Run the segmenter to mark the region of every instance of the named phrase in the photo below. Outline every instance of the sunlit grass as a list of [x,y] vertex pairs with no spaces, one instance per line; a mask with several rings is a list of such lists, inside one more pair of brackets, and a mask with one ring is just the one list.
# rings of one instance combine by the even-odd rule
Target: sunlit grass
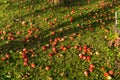
[[[112,75],[109,74],[112,80],[118,80],[120,76],[119,77],[119,72],[120,68],[116,64],[119,64],[119,59],[116,63],[116,55],[118,55],[118,49],[120,48],[109,47],[108,44],[109,39],[113,33],[114,19],[114,10],[118,10],[119,6],[118,4],[114,4],[109,0],[105,0],[110,2],[114,6],[107,5],[110,7],[100,8],[99,2],[103,0],[98,0],[98,1],[94,0],[89,4],[82,0],[78,4],[79,0],[76,0],[72,3],[56,6],[47,2],[47,0],[34,0],[34,2],[27,0],[20,1],[16,0],[6,1],[2,0],[0,2],[0,60],[0,79],[4,80],[9,79],[18,80],[25,79],[49,80],[86,80],[103,80],[108,78],[104,76],[105,72],[109,73],[110,69],[114,71],[114,74]],[[78,48],[87,46],[91,51],[84,54],[84,49],[78,51]],[[80,59],[78,54],[82,54],[86,56],[90,56],[91,57],[90,61],[85,59]],[[93,72],[90,72],[89,69],[90,63],[95,65]],[[26,57],[27,59],[28,58],[27,65],[26,67],[24,63]],[[85,76],[83,72],[88,71],[88,76]],[[6,54],[10,54],[10,58],[6,59]],[[48,46],[47,49],[43,50],[43,46]],[[50,67],[50,69],[46,69],[46,65]],[[32,67],[31,64],[35,64],[35,67]],[[105,70],[101,70],[101,68],[105,68]],[[62,45],[65,47],[61,49]],[[50,53],[53,54],[51,58]],[[24,56],[22,54],[28,54]],[[54,41],[49,41],[52,39]]]

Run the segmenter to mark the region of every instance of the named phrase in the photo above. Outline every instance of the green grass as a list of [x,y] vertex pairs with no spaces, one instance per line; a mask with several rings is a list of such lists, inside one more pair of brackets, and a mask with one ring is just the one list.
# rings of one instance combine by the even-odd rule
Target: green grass
[[[114,75],[110,75],[112,78],[112,80],[118,80],[120,77],[120,69],[119,64],[120,66],[119,53],[119,48],[109,47],[108,45],[109,39],[113,33],[114,19],[114,11],[112,14],[112,10],[118,10],[120,6],[119,7],[120,2],[119,1],[115,4],[110,0],[103,0],[113,5],[111,6],[109,5],[101,9],[100,6],[99,1],[103,1],[101,0],[91,0],[91,4],[90,2],[88,5],[87,0],[71,0],[74,2],[70,2],[66,0],[66,3],[61,5],[55,5],[50,3],[45,0],[33,0],[33,3],[29,0],[0,0],[0,32],[2,32],[0,35],[0,58],[2,59],[6,54],[10,54],[10,58],[6,60],[0,60],[0,79],[3,80],[22,80],[20,79],[29,80],[84,80],[105,80],[108,78],[104,77],[104,72],[109,72],[109,70],[113,70],[114,71]],[[84,52],[74,48],[74,46],[77,46],[82,47],[86,45],[91,49],[92,55],[88,53],[87,52],[86,56],[91,56],[91,60],[89,61],[81,59],[80,59],[78,55]],[[58,52],[56,54],[53,52],[52,47],[53,49],[52,44],[54,42],[49,42],[50,39],[54,39],[59,37],[62,38],[66,39],[63,41],[58,41],[56,46],[55,46]],[[24,61],[21,55],[21,53],[24,48],[27,48],[28,54],[27,56],[29,60],[28,61],[28,66],[24,66],[23,63]],[[88,78],[84,75],[84,71],[88,70],[89,66],[91,63],[95,65],[95,68],[93,72],[89,72]],[[64,51],[60,50],[60,46],[68,46],[70,44],[71,48]],[[51,45],[46,49],[48,50],[42,50],[42,46],[49,45],[47,44]],[[10,36],[11,32],[13,37],[15,37],[15,40],[8,40],[8,39],[11,35]],[[55,54],[51,59],[48,55],[50,53],[51,53]],[[30,64],[32,64],[33,62],[36,66],[35,68],[31,68]],[[46,71],[45,67],[50,65],[50,70]],[[31,33],[33,34],[28,35],[28,30],[33,32]],[[72,17],[74,21],[70,22],[70,21],[70,17]],[[56,35],[51,35],[52,31],[54,31]],[[23,25],[22,24],[23,20],[27,24]],[[103,66],[105,69],[103,72],[101,69]],[[54,23],[54,25],[50,26],[49,23]],[[26,37],[28,37],[27,41],[24,41]],[[35,50],[33,51],[35,52],[30,52],[31,49]],[[73,36],[73,40],[70,39],[71,36]],[[98,54],[100,55],[96,55],[96,52],[100,53]],[[39,36],[37,38],[33,37],[35,36]],[[47,18],[49,20],[44,20]],[[33,53],[35,55],[32,57]],[[10,28],[6,28],[9,27],[10,25]],[[20,34],[17,33],[20,32]],[[104,37],[107,36],[107,38]],[[97,18],[92,18],[95,17]],[[99,20],[98,22],[96,21]],[[79,24],[80,26],[77,25]],[[93,29],[92,31],[90,30]]]

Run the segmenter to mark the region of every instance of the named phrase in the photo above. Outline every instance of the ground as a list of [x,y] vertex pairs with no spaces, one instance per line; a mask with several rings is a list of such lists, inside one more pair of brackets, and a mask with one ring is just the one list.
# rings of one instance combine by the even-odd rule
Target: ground
[[10,80],[8,79],[16,80],[46,80],[105,80],[109,79],[114,80],[118,80],[120,77],[120,59],[119,46],[109,46],[109,41],[114,39],[114,37],[117,34],[114,32],[115,16],[115,11],[118,11],[120,6],[120,1],[110,0],[65,0],[65,4],[55,5],[46,0],[0,0],[0,80]]

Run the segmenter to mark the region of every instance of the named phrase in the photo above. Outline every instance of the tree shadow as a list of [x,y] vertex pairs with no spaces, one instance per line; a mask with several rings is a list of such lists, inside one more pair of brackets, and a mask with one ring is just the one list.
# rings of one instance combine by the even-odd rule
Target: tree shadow
[[[110,10],[111,10],[117,6],[119,5],[119,3],[117,4],[113,4],[113,6],[108,5],[103,8],[99,9],[98,9],[94,11],[88,12],[90,13],[82,14],[81,16],[77,16],[75,17],[73,22],[72,23],[76,22],[80,22],[80,20],[84,20],[83,21],[84,24],[84,21],[87,21],[82,19],[87,18],[87,20],[92,20],[90,21],[94,20],[96,21],[89,23],[81,25],[85,27],[83,28],[82,29],[90,28],[96,29],[96,27],[103,26],[107,26],[109,23],[114,22],[114,13],[111,12],[110,14]],[[56,32],[56,34],[54,36],[50,35],[44,38],[42,38],[43,45],[48,43],[51,38],[53,38],[53,39],[57,37],[61,37],[61,38],[65,36],[67,36],[73,33],[78,33],[81,29],[80,27],[74,27],[69,30],[64,30],[61,32]],[[61,28],[64,28],[66,26],[71,25],[70,21],[65,21],[67,22],[64,22],[56,26],[52,29],[51,28],[51,32],[53,30],[57,30]],[[97,13],[98,14],[96,18],[94,18],[94,15]],[[47,30],[43,32],[49,31]],[[44,37],[46,35],[45,33]],[[105,10],[105,14],[104,12]],[[101,15],[102,13],[102,17]]]
[[6,9],[10,10],[19,9],[24,7],[28,7],[37,5],[41,5],[44,1],[45,0],[10,0],[9,2],[8,0],[9,6],[8,5]]
[[[56,34],[54,36],[50,35],[46,37],[43,36],[45,36],[50,33],[44,34],[42,34],[42,33],[38,35],[38,38],[32,37],[30,37],[28,42],[26,41],[11,41],[10,43],[6,44],[5,44],[0,47],[1,53],[4,52],[9,52],[7,51],[11,50],[15,51],[23,49],[24,47],[27,48],[33,48],[37,46],[39,46],[39,47],[47,44],[51,38],[53,39],[57,37],[61,37],[61,38],[65,36],[67,36],[73,33],[79,33],[79,32],[81,29],[80,27],[74,27],[70,28],[70,30],[66,30],[68,29],[61,31],[63,32],[56,32]],[[81,20],[82,20],[84,24],[84,21],[90,20],[94,20],[96,21],[89,23],[81,25],[85,27],[83,28],[82,29],[85,30],[87,28],[91,28],[96,29],[96,27],[103,25],[107,25],[106,26],[110,23],[114,21],[114,18],[112,18],[114,15],[111,15],[115,13],[110,13],[110,10],[119,5],[119,3],[117,4],[113,4],[113,6],[107,5],[109,6],[103,7],[105,8],[98,9],[94,11],[88,12],[90,13],[83,14],[79,16],[74,17],[74,21],[71,23],[79,22]],[[64,22],[54,27],[55,29],[56,30],[57,30],[66,26],[71,25],[70,22],[71,21],[68,21]],[[95,19],[93,18],[96,13],[98,14],[98,15]],[[42,32],[46,32],[49,30],[44,30],[46,31],[42,31]],[[105,17],[107,17],[108,18],[106,21]],[[87,18],[84,20],[82,19]],[[102,13],[102,16],[99,16],[101,15]],[[110,17],[111,17],[110,20],[109,17]],[[105,11],[106,13],[103,12]],[[95,20],[97,19],[98,21]],[[34,14],[33,12],[32,14]],[[27,14],[26,16],[28,16]],[[102,19],[102,23],[101,21]],[[78,23],[80,24],[82,23]],[[38,12],[39,14],[39,11]],[[103,23],[104,21],[104,24]]]
[[6,53],[10,51],[11,50],[15,52],[21,50],[23,48],[24,48],[23,42],[19,41],[11,41],[10,43],[0,46],[0,52],[2,53]]
[[[41,3],[41,0],[33,0],[29,1],[24,1],[19,4],[13,4],[13,2],[11,0],[10,2],[11,6],[10,4],[7,8],[7,10],[12,10],[20,8],[24,7],[22,6],[25,5],[25,7],[31,7],[32,5],[32,8],[36,6],[41,5],[42,8],[41,9],[37,9],[33,12],[30,12],[24,15],[20,16],[16,15],[19,17],[17,18],[23,18],[33,15],[37,16],[38,15],[46,13],[45,12],[50,10],[51,9],[56,10],[60,8],[58,7],[69,7],[67,8],[71,7],[78,6],[82,7],[86,5],[88,5],[88,4],[87,0],[65,0],[64,4],[62,4],[54,5],[52,2],[52,4],[46,1],[46,4],[45,1],[46,0],[43,0]],[[96,0],[93,0],[89,3],[92,4],[96,2]],[[42,4],[44,3],[47,5],[49,5],[44,7]],[[17,3],[17,1],[14,2],[15,3]]]

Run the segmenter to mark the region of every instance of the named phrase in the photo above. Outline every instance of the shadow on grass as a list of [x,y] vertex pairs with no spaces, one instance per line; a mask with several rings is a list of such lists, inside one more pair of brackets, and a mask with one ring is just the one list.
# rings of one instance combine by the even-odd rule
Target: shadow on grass
[[[5,52],[5,53],[9,51],[10,50],[16,51],[20,49],[23,49],[24,47],[27,48],[33,48],[37,46],[39,46],[39,47],[47,44],[51,38],[53,39],[57,37],[61,37],[61,38],[65,36],[67,36],[73,33],[79,33],[80,29],[81,30],[81,27],[74,27],[70,28],[70,30],[64,30],[61,32],[56,32],[56,34],[54,36],[50,35],[46,37],[43,36],[45,36],[49,33],[45,34],[42,34],[42,33],[38,35],[38,38],[31,37],[29,38],[29,42],[17,41],[11,41],[11,42],[0,47],[1,52]],[[110,13],[110,10],[119,5],[119,3],[117,4],[113,4],[112,8],[110,5],[109,5],[104,8],[100,9],[98,9],[94,11],[88,12],[90,13],[83,14],[79,16],[74,17],[74,21],[72,23],[78,22],[82,19],[84,24],[84,21],[90,20],[92,20],[90,21],[95,20],[94,22],[93,22],[86,24],[81,25],[85,27],[83,28],[82,28],[83,30],[87,28],[93,28],[95,31],[96,27],[103,25],[107,26],[110,23],[114,21],[114,16],[113,14],[115,13]],[[57,30],[66,26],[71,25],[69,21],[65,21],[67,22],[64,22],[56,26],[55,25],[55,30]],[[94,19],[93,18],[93,17],[97,12],[98,16]],[[87,20],[83,20],[84,18],[88,19]],[[42,32],[47,32],[48,30],[44,31]],[[103,14],[102,15],[102,16],[99,15]],[[111,17],[110,19],[108,18]],[[105,10],[105,14],[104,12]],[[34,14],[33,12],[32,14]],[[27,14],[26,16],[28,16]],[[98,20],[97,22],[96,20]],[[101,21],[102,19],[102,23]],[[82,23],[78,23],[80,24]],[[39,11],[38,12],[39,14]]]
[[[29,1],[17,1],[11,2],[13,1],[8,2],[11,4],[7,7],[7,10],[15,10],[19,8],[21,9],[25,6],[26,7],[34,8],[35,6],[39,6],[39,4],[42,8],[41,9],[37,9],[33,12],[28,12],[30,13],[20,16],[17,17],[20,18],[22,17],[23,18],[34,15],[35,16],[39,15],[40,14],[44,14],[45,12],[51,10],[49,9],[58,10],[60,6],[61,7],[71,7],[78,6],[82,7],[83,6],[88,5],[88,4],[87,0],[65,0],[64,4],[54,5],[54,4],[49,2],[45,0],[40,1],[42,0],[33,0]],[[96,2],[96,0],[93,0],[89,3],[91,4]],[[45,4],[48,6],[44,6],[44,2]]]
[[[65,36],[67,36],[73,33],[79,33],[79,32],[82,28],[83,30],[88,29],[89,30],[91,28],[95,30],[96,28],[102,26],[106,26],[110,23],[114,22],[114,13],[111,12],[110,10],[111,10],[115,7],[117,6],[117,4],[115,5],[111,6],[113,7],[107,6],[105,8],[94,10],[96,11],[92,11],[86,14],[82,14],[81,16],[77,16],[75,17],[73,22],[71,23],[77,22],[80,24],[82,23],[79,23],[82,19],[83,20],[82,24],[83,23],[87,21],[90,20],[90,21],[94,20],[94,22],[89,23],[87,22],[87,24],[83,24],[78,27],[74,27],[69,30],[64,30],[61,32],[57,32],[55,36],[52,37],[51,35],[45,38],[43,38],[42,42],[43,40],[44,44],[48,44],[46,42],[52,38],[53,38],[53,39],[57,37],[61,37],[61,38]],[[61,28],[64,28],[66,26],[71,25],[70,22],[71,21],[67,21],[65,22],[64,22],[59,25],[54,27],[56,31],[57,30]],[[94,16],[97,12],[98,16],[97,14],[95,19]],[[104,12],[105,10],[105,14]]]
[[[9,52],[11,50],[15,51],[14,52],[23,48],[24,48],[23,42],[19,41],[11,41],[10,43],[3,45],[0,47],[0,51],[2,54],[4,52],[5,53]],[[1,51],[2,51],[3,52],[1,52]]]

